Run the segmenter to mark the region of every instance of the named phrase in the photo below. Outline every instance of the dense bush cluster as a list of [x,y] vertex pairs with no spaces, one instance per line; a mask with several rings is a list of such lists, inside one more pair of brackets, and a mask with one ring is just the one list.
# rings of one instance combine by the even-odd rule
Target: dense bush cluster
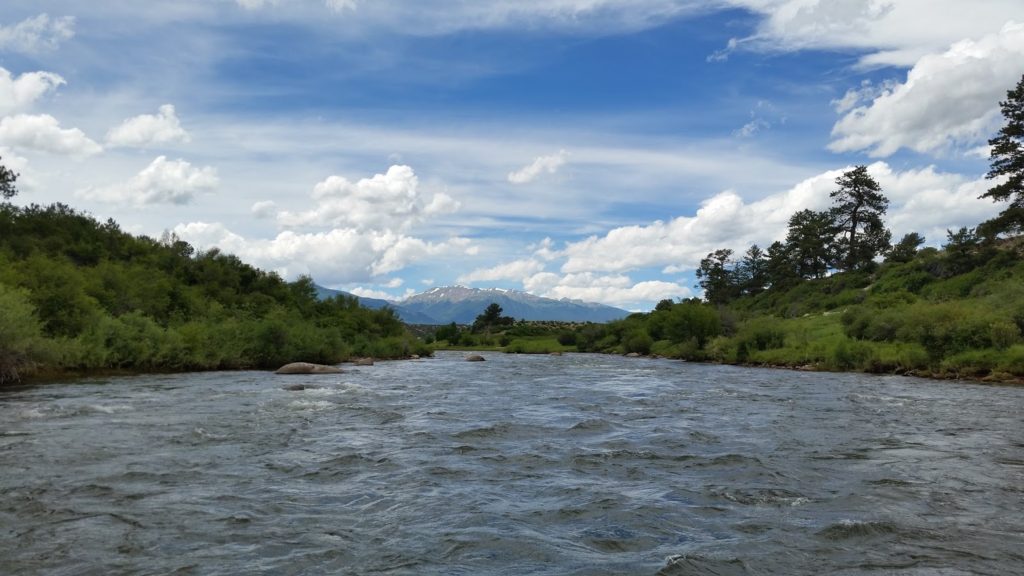
[[319,301],[309,277],[290,283],[214,249],[197,253],[190,245],[168,234],[160,240],[124,233],[113,220],[101,223],[64,205],[18,207],[0,203],[0,383],[32,372],[109,369],[156,370],[196,370],[276,367],[290,361],[336,363],[353,356],[395,357],[427,352],[422,343],[410,335],[392,311],[362,309],[356,300],[342,297]]

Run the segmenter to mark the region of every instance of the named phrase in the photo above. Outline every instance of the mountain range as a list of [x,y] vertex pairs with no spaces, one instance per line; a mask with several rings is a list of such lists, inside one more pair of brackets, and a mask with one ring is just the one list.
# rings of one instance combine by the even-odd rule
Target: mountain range
[[394,309],[403,322],[410,324],[442,325],[454,322],[458,324],[471,324],[489,304],[496,303],[502,307],[504,315],[520,320],[539,320],[589,322],[607,322],[625,317],[629,312],[615,307],[578,300],[546,298],[515,290],[470,288],[462,286],[437,287],[422,293],[397,301],[361,297],[342,291],[334,290],[316,285],[317,295],[321,298],[343,295],[357,298],[364,307],[375,309],[387,306]]

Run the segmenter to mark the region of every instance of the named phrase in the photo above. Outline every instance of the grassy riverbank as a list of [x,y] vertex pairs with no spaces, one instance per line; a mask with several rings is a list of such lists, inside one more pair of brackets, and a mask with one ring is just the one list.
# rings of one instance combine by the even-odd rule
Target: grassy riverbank
[[[1020,240],[975,249],[965,257],[945,250],[925,249],[907,262],[886,262],[871,270],[840,273],[825,278],[805,280],[787,288],[770,290],[717,306],[696,300],[662,303],[651,313],[638,313],[611,324],[523,324],[495,334],[474,335],[467,329],[459,333],[454,348],[470,350],[498,350],[517,353],[546,353],[571,350],[622,354],[633,353],[699,361],[836,371],[907,374],[938,378],[968,378],[991,381],[1020,382],[1024,377],[1024,266]],[[448,348],[447,340],[437,344]]]

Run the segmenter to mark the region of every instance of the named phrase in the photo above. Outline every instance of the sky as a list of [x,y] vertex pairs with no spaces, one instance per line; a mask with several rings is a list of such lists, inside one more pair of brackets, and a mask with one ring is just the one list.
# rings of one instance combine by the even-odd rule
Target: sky
[[977,198],[991,186],[987,142],[1002,124],[998,103],[1024,74],[1024,2],[1013,0],[221,0],[132,1],[3,0],[0,17],[0,163],[19,172],[17,204],[62,202],[135,233],[159,238],[172,233],[201,249],[218,248],[290,280],[307,273],[320,285],[393,301],[444,284],[504,288],[648,311],[661,299],[700,296],[693,273],[701,258],[719,247],[742,251],[784,238],[788,216],[801,209],[825,209],[839,173],[866,164],[891,202],[885,220],[895,238],[918,231],[932,247],[945,242],[946,230],[975,225],[1001,211],[1001,205]]

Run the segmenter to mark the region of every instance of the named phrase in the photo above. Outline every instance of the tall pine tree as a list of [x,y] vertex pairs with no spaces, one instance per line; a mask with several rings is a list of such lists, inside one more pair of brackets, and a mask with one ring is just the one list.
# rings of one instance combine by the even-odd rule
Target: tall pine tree
[[846,172],[835,180],[839,188],[830,193],[835,205],[829,212],[838,236],[837,240],[838,264],[841,268],[848,270],[869,266],[875,257],[889,249],[891,235],[880,220],[888,208],[888,200],[881,192],[881,186],[868,174],[866,166],[860,165]]
[[1015,88],[1008,91],[1006,101],[1000,102],[1001,111],[1006,123],[1000,130],[995,138],[989,140],[991,168],[985,178],[996,179],[1005,177],[1004,181],[990,188],[981,198],[990,198],[994,201],[1010,201],[1010,205],[995,218],[982,224],[979,229],[983,236],[993,237],[1001,233],[1017,233],[1024,232],[1024,75]]

